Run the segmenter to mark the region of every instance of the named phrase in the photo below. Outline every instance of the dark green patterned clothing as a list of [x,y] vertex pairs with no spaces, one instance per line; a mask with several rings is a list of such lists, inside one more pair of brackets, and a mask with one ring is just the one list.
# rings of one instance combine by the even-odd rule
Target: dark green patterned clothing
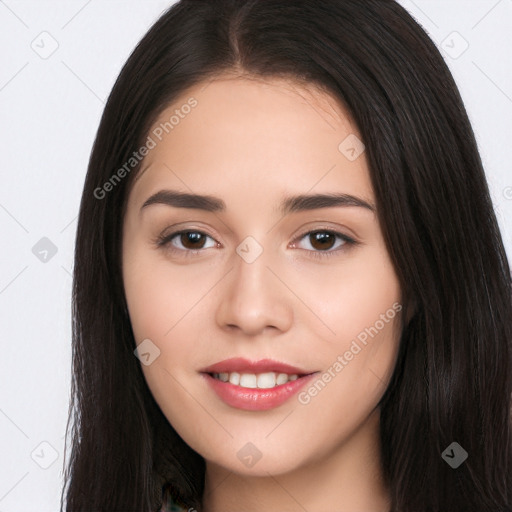
[[187,508],[186,504],[177,499],[172,499],[174,498],[169,497],[166,503],[164,502],[159,512],[197,512],[194,508],[190,507]]

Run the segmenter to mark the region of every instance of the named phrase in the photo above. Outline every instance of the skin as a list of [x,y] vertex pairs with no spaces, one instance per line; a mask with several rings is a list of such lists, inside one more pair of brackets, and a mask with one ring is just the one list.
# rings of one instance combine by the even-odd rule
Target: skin
[[[382,481],[378,435],[379,415],[377,405],[393,373],[398,349],[401,314],[397,312],[363,347],[308,404],[298,403],[297,394],[280,406],[266,411],[246,411],[227,406],[206,384],[198,370],[237,355],[252,360],[271,358],[323,375],[364,329],[374,325],[394,304],[401,304],[401,290],[374,211],[356,206],[337,206],[281,215],[277,208],[283,197],[294,194],[345,192],[375,204],[365,152],[352,162],[337,147],[350,133],[362,138],[341,105],[325,92],[289,81],[225,75],[193,87],[162,112],[154,127],[165,121],[192,96],[199,102],[147,155],[129,195],[123,230],[123,280],[136,344],[148,338],[161,352],[151,364],[141,366],[150,389],[166,417],[183,439],[206,460],[204,511],[227,512],[265,510],[322,512],[335,509],[340,512],[388,512],[390,507],[388,492]],[[149,196],[165,188],[219,197],[227,204],[224,212],[211,212],[156,204],[140,209]],[[195,246],[178,235],[165,247],[158,247],[154,239],[185,228],[206,233],[203,242]],[[328,229],[353,237],[357,244],[345,246],[339,237],[322,246],[306,233]],[[250,235],[264,251],[249,264],[235,250]],[[250,468],[236,454],[249,442],[257,448],[262,458]],[[315,258],[313,252],[332,255]],[[185,255],[195,248],[202,252]]]

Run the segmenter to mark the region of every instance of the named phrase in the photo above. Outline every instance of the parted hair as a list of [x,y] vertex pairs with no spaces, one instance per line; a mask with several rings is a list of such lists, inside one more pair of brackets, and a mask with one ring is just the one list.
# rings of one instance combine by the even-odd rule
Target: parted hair
[[[91,153],[80,206],[76,236],[73,284],[72,386],[68,425],[70,450],[60,508],[69,512],[155,512],[172,496],[200,512],[204,502],[205,460],[180,438],[155,402],[133,351],[136,347],[126,306],[121,271],[121,235],[127,197],[139,164],[102,199],[95,194],[144,142],[157,115],[190,87],[229,72],[242,76],[286,78],[295,83],[315,84],[347,108],[363,139],[382,232],[401,287],[409,320],[403,324],[396,367],[379,405],[383,472],[392,499],[391,512],[512,512],[512,321],[511,274],[472,127],[453,77],[434,43],[409,13],[393,0],[180,0],[163,13],[138,44],[120,72],[106,104]],[[441,455],[455,441],[468,453],[468,458],[454,470]]]

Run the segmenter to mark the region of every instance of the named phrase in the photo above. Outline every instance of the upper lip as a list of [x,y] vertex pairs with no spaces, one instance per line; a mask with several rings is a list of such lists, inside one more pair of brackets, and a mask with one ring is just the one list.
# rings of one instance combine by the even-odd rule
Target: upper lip
[[228,373],[232,372],[245,373],[258,373],[271,372],[302,375],[313,373],[303,369],[281,362],[268,359],[263,359],[256,361],[252,361],[242,358],[237,357],[224,360],[199,370],[204,373]]

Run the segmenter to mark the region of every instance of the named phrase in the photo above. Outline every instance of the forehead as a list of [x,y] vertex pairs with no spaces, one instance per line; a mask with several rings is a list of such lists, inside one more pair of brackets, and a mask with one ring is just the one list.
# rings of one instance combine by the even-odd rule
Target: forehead
[[143,162],[133,189],[142,189],[146,192],[160,184],[178,185],[181,189],[198,191],[202,188],[210,192],[216,189],[220,195],[226,186],[259,193],[294,189],[298,193],[304,193],[320,182],[323,188],[344,186],[371,198],[371,190],[364,152],[357,158],[352,160],[343,152],[344,141],[361,137],[349,115],[337,99],[312,84],[303,85],[282,79],[240,78],[223,77],[193,86],[182,94],[158,116],[149,133],[155,144]]
[[[180,114],[178,120],[175,115],[173,131],[188,117],[194,117],[198,121],[213,117],[217,119],[222,126],[223,120],[232,119],[238,121],[234,128],[252,124],[257,128],[260,122],[265,121],[270,129],[279,126],[285,126],[289,131],[292,127],[290,121],[298,119],[311,122],[311,117],[316,116],[314,125],[324,124],[324,129],[338,130],[341,128],[354,134],[357,130],[347,110],[338,98],[322,89],[320,85],[312,83],[300,83],[289,79],[223,75],[195,85],[185,91],[163,110],[154,124],[153,129],[169,121],[173,113]],[[193,97],[197,104],[190,110],[186,104]],[[181,114],[180,110],[186,110],[185,115]]]

